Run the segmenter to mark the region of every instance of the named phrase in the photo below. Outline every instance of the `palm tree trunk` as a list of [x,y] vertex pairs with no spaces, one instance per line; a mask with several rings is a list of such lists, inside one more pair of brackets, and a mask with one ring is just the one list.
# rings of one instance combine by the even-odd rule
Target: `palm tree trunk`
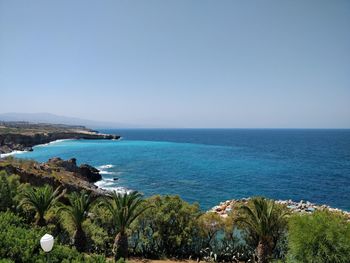
[[46,221],[44,217],[44,216],[39,214],[37,219],[36,222],[37,225],[42,227],[46,225]]
[[268,252],[269,250],[267,242],[260,240],[258,244],[257,251],[257,253],[258,263],[268,263]]
[[75,231],[73,239],[74,239],[74,245],[77,249],[80,252],[84,252],[86,248],[86,246],[87,240],[86,235],[84,231],[80,225],[79,227],[77,227],[76,231]]
[[118,259],[122,258],[126,259],[128,256],[128,239],[126,234],[123,230],[116,235],[114,244],[113,249],[114,254],[115,256],[115,260],[120,260]]

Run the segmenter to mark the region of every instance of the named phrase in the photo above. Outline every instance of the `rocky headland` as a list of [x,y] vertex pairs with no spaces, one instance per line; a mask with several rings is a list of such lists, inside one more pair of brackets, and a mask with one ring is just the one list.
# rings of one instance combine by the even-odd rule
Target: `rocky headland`
[[0,154],[5,154],[14,151],[32,151],[32,147],[36,145],[49,143],[56,140],[69,139],[119,139],[121,136],[106,134],[102,134],[82,126],[57,125],[55,124],[36,124],[25,122],[0,122]]

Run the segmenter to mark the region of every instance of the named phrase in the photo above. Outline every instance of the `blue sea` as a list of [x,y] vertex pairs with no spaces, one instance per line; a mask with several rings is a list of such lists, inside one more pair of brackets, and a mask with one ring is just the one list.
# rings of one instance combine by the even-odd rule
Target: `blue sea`
[[199,202],[203,210],[209,209],[220,202],[230,199],[261,195],[276,199],[308,200],[315,203],[324,204],[350,211],[350,130],[296,129],[131,129],[121,129],[119,130],[103,130],[102,132],[122,135],[122,139],[117,141],[87,140],[68,140],[34,147],[34,151],[16,155],[21,158],[29,158],[41,161],[57,156],[63,158],[77,158],[78,163],[88,163],[100,168],[105,179],[97,184],[104,188],[120,190],[125,189],[137,190],[148,196],[159,194],[175,194],[190,202]]

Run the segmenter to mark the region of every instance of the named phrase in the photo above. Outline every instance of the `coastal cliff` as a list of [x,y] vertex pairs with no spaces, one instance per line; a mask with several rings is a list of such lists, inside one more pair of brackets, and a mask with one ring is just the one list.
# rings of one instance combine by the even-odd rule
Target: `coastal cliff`
[[51,124],[35,124],[24,122],[0,122],[0,154],[9,153],[13,151],[31,151],[33,146],[48,143],[56,140],[67,139],[118,139],[121,137],[116,135],[102,134],[82,126],[55,125]]

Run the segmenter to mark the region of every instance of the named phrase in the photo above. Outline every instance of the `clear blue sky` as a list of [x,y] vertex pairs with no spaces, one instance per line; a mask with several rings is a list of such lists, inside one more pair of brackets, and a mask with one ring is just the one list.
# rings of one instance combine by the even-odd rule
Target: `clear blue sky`
[[46,112],[89,119],[127,123],[150,127],[350,127],[350,1],[311,0],[283,1],[210,1],[200,0],[94,1],[83,0],[37,1],[0,0],[0,112]]

